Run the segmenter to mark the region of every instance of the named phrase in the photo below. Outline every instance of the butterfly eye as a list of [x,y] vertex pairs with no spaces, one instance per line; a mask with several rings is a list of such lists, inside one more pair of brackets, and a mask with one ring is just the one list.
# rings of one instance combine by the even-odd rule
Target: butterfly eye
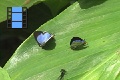
[[37,42],[41,48],[42,47],[45,46],[46,43],[52,38],[53,38],[54,35],[51,34],[47,32],[37,31],[34,32],[34,37]]

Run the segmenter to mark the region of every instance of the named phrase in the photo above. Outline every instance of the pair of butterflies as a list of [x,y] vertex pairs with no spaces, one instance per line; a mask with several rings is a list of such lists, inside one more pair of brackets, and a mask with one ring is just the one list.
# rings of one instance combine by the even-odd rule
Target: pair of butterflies
[[[34,34],[35,39],[39,45],[41,47],[45,46],[45,45],[50,39],[54,37],[55,36],[51,34],[45,31],[46,32],[39,31],[35,31]],[[86,43],[86,41],[78,37],[73,37],[70,42],[71,49],[75,49],[81,46],[84,46]]]

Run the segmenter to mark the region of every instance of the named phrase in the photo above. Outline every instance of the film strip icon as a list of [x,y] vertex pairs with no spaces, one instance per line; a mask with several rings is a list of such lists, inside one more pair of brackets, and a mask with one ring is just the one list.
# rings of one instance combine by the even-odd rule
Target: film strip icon
[[27,7],[7,7],[7,28],[27,28]]

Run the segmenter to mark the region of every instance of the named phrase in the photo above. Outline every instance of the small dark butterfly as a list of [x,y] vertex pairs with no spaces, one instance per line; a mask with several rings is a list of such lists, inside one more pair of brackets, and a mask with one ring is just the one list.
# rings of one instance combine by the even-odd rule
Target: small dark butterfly
[[66,75],[66,70],[62,69],[61,69],[60,73],[61,71],[61,73],[58,79],[59,80],[63,80],[65,73]]

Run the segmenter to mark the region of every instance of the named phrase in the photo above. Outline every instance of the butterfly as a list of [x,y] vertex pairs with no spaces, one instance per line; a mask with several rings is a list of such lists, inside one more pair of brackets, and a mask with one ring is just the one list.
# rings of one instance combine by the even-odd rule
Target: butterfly
[[86,43],[87,42],[83,39],[78,37],[73,37],[70,42],[70,45],[71,49],[76,49],[80,47],[85,45]]
[[40,31],[35,31],[34,33],[34,37],[37,42],[41,48],[42,47],[45,46],[45,45],[50,39],[54,37],[55,36],[45,31],[44,32]]
[[66,75],[66,70],[62,69],[61,69],[60,73],[61,71],[61,73],[57,80],[63,80],[65,73]]

